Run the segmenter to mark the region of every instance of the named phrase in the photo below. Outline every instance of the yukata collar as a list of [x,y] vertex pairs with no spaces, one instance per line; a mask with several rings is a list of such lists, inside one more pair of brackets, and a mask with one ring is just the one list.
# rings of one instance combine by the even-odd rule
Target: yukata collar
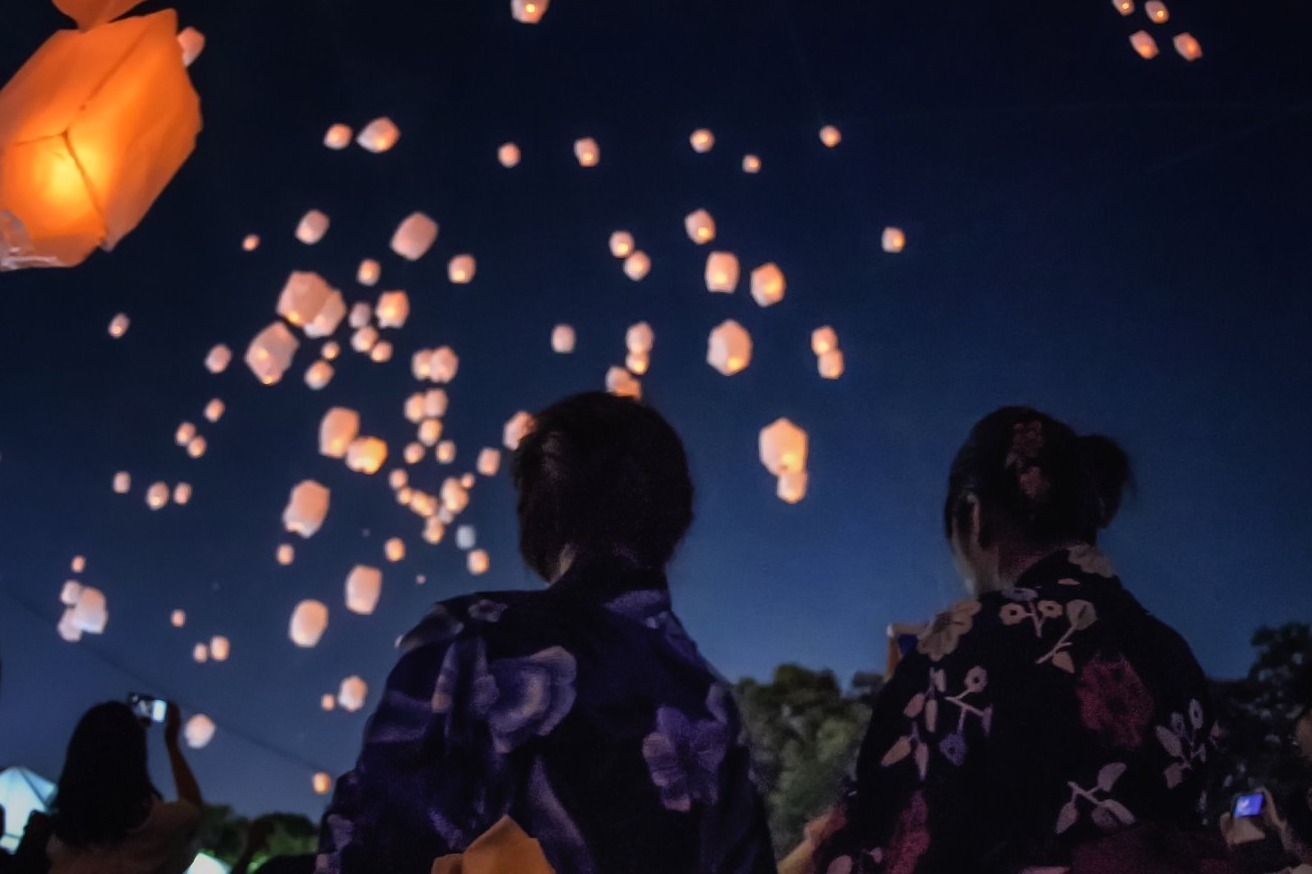
[[1085,578],[1095,578],[1119,588],[1119,582],[1106,555],[1096,546],[1088,544],[1058,547],[1024,571],[1016,581],[1014,588],[1038,589],[1078,575]]
[[666,577],[662,570],[641,567],[619,557],[602,557],[577,562],[551,587],[550,592],[598,603],[615,613],[640,622],[670,610],[671,606]]

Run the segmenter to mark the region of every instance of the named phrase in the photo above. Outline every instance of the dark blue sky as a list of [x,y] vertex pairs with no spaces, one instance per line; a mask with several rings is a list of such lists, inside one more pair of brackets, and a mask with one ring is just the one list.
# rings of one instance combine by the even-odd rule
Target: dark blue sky
[[[1208,671],[1226,677],[1245,671],[1254,627],[1312,615],[1305,556],[1312,543],[1312,369],[1305,343],[1312,324],[1312,119],[1302,0],[1251,3],[1175,0],[1168,26],[1121,18],[1105,0],[1056,3],[829,0],[556,2],[538,28],[515,25],[503,1],[323,0],[313,3],[180,1],[181,20],[206,32],[210,46],[192,70],[207,122],[195,154],[135,234],[76,270],[0,275],[0,759],[56,776],[69,730],[86,705],[136,689],[171,695],[220,724],[214,743],[191,756],[207,797],[252,813],[277,808],[319,813],[309,774],[349,768],[366,714],[321,713],[318,697],[355,672],[380,690],[396,639],[433,600],[474,588],[455,544],[423,545],[418,518],[394,503],[382,475],[368,480],[315,453],[318,421],[329,405],[350,405],[398,453],[411,428],[401,417],[412,350],[449,343],[462,355],[446,424],[464,471],[511,414],[602,383],[606,367],[623,362],[625,327],[644,318],[657,330],[646,394],[686,436],[699,489],[697,523],[671,574],[676,606],[710,658],[729,676],[765,676],[783,660],[850,673],[881,666],[888,621],[923,618],[960,595],[938,521],[948,461],[974,420],[998,405],[1023,401],[1123,441],[1137,465],[1140,489],[1105,540],[1131,589],[1188,637]],[[309,343],[281,386],[262,388],[240,362],[216,378],[200,362],[216,341],[240,351],[267,322],[288,270],[317,269],[354,301],[405,287],[414,311],[386,366],[345,351],[330,387],[316,394],[302,384]],[[704,206],[746,269],[773,259],[789,277],[785,301],[763,311],[744,293],[709,296],[700,281],[705,252],[683,236],[682,216]],[[504,476],[478,485],[468,514],[493,560],[483,588],[533,586],[515,555],[511,487]],[[811,432],[811,495],[797,507],[781,503],[756,455],[757,430],[782,414]],[[74,553],[89,559],[85,581],[106,591],[112,617],[105,635],[71,646],[56,638],[59,589]],[[273,563],[288,488],[310,476],[333,487],[333,512],[289,569]],[[7,78],[61,21],[41,0],[5,9],[0,74]],[[346,613],[340,591],[353,563],[379,563],[388,536],[405,538],[410,557],[386,566],[382,602],[372,618]],[[704,364],[706,334],[725,317],[743,322],[757,341],[752,367],[728,380]],[[404,133],[392,153],[331,152],[318,145],[330,122],[362,123],[389,114]],[[417,208],[443,225],[434,253],[411,266],[386,251],[392,227]],[[318,648],[298,651],[285,637],[291,607],[305,596],[329,602],[333,622]],[[173,429],[217,395],[229,408],[197,462],[172,445]],[[605,243],[618,227],[632,229],[655,264],[644,283],[625,280]],[[827,322],[837,329],[849,372],[836,383],[815,376],[809,331]],[[194,484],[191,505],[151,514],[142,493],[154,479]],[[313,206],[333,217],[327,239],[310,249],[291,238],[298,217]],[[233,641],[228,663],[195,665],[190,647],[216,633]],[[448,285],[445,260],[467,250],[480,259],[473,285]],[[1152,63],[1138,59],[1126,37],[1146,25],[1167,49]],[[547,338],[558,320],[578,326],[578,353],[553,356]],[[1207,54],[1190,66],[1168,48],[1179,29],[1194,32]],[[600,140],[601,167],[579,169],[571,145],[581,135]],[[383,283],[367,291],[352,280],[361,257],[383,259]],[[908,229],[906,253],[882,254],[878,234],[887,223]],[[686,138],[699,125],[716,131],[715,151],[695,156]],[[503,171],[494,151],[506,139],[522,145],[523,164]],[[827,121],[842,127],[843,145],[826,151],[815,133]],[[132,316],[131,331],[117,343],[104,330],[118,310]],[[429,460],[411,478],[434,488],[446,473]],[[117,469],[134,473],[132,497],[110,493]],[[749,150],[765,161],[758,177],[738,170]],[[238,248],[248,231],[266,240],[253,255]],[[168,626],[172,608],[188,611],[185,630]]]

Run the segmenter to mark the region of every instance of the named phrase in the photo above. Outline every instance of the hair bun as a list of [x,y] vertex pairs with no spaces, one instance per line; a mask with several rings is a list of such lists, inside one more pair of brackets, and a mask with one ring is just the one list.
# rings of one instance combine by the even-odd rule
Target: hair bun
[[1133,484],[1129,457],[1117,442],[1107,437],[1099,435],[1086,435],[1078,437],[1078,446],[1084,467],[1090,479],[1099,504],[1098,528],[1106,528],[1119,512],[1125,489]]

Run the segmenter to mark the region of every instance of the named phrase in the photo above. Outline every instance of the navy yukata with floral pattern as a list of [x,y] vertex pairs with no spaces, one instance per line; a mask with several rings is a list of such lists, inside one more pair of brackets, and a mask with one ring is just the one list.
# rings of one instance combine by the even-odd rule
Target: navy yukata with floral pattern
[[339,781],[324,823],[317,872],[427,874],[438,856],[461,851],[506,813],[541,843],[546,858],[559,874],[772,874],[775,870],[764,806],[750,779],[748,742],[728,686],[702,658],[672,611],[663,576],[592,568],[572,570],[547,591],[483,593],[442,602],[399,644],[403,654],[388,681],[380,705],[369,721],[357,767]]
[[1183,638],[1148,613],[1122,586],[1105,556],[1091,546],[1056,552],[1028,569],[1013,589],[962,602],[937,617],[897,669],[879,698],[859,758],[855,783],[839,807],[844,823],[819,849],[814,860],[820,874],[1016,871],[1031,866],[1070,864],[1072,848],[1142,822],[1189,827],[1198,825],[1205,781],[1203,771],[1217,739],[1204,674]]

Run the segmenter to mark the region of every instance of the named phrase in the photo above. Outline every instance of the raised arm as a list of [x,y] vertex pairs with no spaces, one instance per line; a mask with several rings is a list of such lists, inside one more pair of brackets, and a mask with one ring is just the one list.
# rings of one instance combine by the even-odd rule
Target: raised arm
[[196,779],[180,748],[181,720],[180,710],[175,703],[169,701],[165,722],[165,744],[169,757],[177,794],[179,799],[190,803],[199,808],[203,808],[203,799]]

